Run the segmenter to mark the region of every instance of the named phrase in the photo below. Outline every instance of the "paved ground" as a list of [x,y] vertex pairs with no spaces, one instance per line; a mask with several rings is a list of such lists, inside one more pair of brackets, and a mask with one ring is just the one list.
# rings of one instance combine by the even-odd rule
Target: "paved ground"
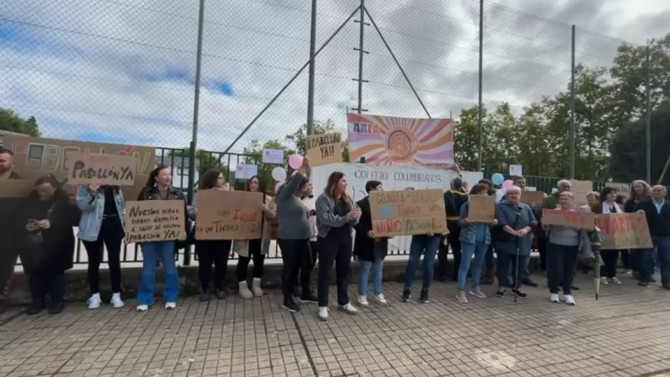
[[[640,288],[628,277],[622,286],[604,286],[599,302],[594,300],[591,280],[581,276],[576,283],[583,289],[576,293],[577,307],[549,303],[545,288],[529,289],[530,297],[515,304],[510,297],[479,300],[473,298],[469,305],[459,305],[454,298],[455,284],[436,283],[431,292],[431,302],[423,305],[415,301],[404,303],[399,301],[401,283],[385,283],[385,293],[390,302],[387,308],[373,305],[355,317],[333,310],[328,323],[317,322],[315,305],[306,307],[298,314],[292,315],[280,309],[280,291],[269,291],[265,297],[245,302],[237,297],[201,305],[196,298],[184,299],[176,310],[170,312],[156,306],[146,313],[136,313],[131,299],[121,311],[105,307],[91,312],[83,305],[70,305],[63,314],[30,316],[13,311],[0,318],[0,376],[390,376],[626,376],[659,375],[670,370],[670,292],[657,288]],[[495,290],[489,286],[484,290],[492,294]]]

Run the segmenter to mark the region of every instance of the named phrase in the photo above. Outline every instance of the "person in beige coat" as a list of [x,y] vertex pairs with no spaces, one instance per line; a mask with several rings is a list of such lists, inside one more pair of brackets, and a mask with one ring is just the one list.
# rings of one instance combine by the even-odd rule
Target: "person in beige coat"
[[[276,208],[274,202],[271,197],[265,195],[265,191],[262,182],[258,176],[254,176],[248,181],[247,190],[253,192],[263,192],[263,202],[258,204],[263,207],[263,218],[261,238],[249,240],[235,240],[233,244],[233,252],[237,253],[239,257],[238,264],[236,270],[240,296],[245,299],[249,299],[262,296],[263,292],[261,288],[261,283],[263,274],[264,260],[269,251],[271,238],[270,220],[276,218]],[[253,273],[252,288],[250,291],[247,280],[247,272],[249,264],[253,258]]]

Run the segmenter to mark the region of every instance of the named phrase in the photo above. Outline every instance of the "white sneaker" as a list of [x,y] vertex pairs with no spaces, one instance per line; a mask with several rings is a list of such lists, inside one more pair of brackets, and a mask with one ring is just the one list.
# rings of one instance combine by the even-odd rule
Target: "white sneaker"
[[601,277],[601,284],[605,285],[609,284],[607,277]]
[[365,306],[365,307],[369,306],[368,299],[367,301],[367,296],[358,296],[358,301],[361,306]]
[[550,302],[555,303],[559,303],[559,294],[552,293],[550,296]]
[[612,279],[611,277],[611,282],[616,285],[621,285],[622,283],[617,277],[613,277]]
[[346,313],[351,315],[358,314],[358,309],[355,307],[350,303],[348,303],[348,304],[340,306],[340,310],[346,312]]
[[261,288],[261,278],[253,278],[252,285],[252,290],[253,294],[255,297],[259,297],[263,296],[263,291]]
[[245,299],[249,299],[253,298],[253,293],[249,290],[248,285],[246,281],[242,281],[244,282],[239,282],[239,294],[241,298]]
[[565,295],[564,298],[565,303],[572,306],[576,305],[576,303],[572,295]]
[[96,293],[91,296],[87,301],[88,305],[88,309],[98,309],[100,306],[102,301],[99,293]]
[[148,305],[138,305],[136,310],[139,312],[144,312],[148,311],[149,307]]
[[323,321],[327,321],[328,319],[328,308],[326,307],[319,307],[318,314],[318,318]]
[[123,301],[121,299],[120,293],[113,293],[112,298],[110,302],[114,308],[120,308],[124,306],[125,305]]
[[380,305],[387,305],[387,303],[388,303],[383,294],[379,294],[374,296],[377,301]]
[[171,310],[169,309],[175,309],[177,305],[176,304],[175,302],[167,302],[165,305],[165,309]]

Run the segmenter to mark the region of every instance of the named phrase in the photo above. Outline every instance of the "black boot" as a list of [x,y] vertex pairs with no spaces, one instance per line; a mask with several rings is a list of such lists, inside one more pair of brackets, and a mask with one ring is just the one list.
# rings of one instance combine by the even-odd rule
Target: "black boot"
[[33,302],[31,303],[26,311],[26,314],[30,315],[34,315],[40,313],[44,308],[44,302],[41,300],[33,300]]

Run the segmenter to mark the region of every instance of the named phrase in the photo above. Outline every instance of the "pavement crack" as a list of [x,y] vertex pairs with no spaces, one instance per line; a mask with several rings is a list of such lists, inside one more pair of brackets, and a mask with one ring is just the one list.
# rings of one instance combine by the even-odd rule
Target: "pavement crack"
[[293,320],[294,324],[295,327],[298,332],[299,338],[306,355],[314,376],[318,376],[317,370],[311,355],[310,351],[307,346],[304,336],[296,318],[296,316],[294,313],[290,313]]

